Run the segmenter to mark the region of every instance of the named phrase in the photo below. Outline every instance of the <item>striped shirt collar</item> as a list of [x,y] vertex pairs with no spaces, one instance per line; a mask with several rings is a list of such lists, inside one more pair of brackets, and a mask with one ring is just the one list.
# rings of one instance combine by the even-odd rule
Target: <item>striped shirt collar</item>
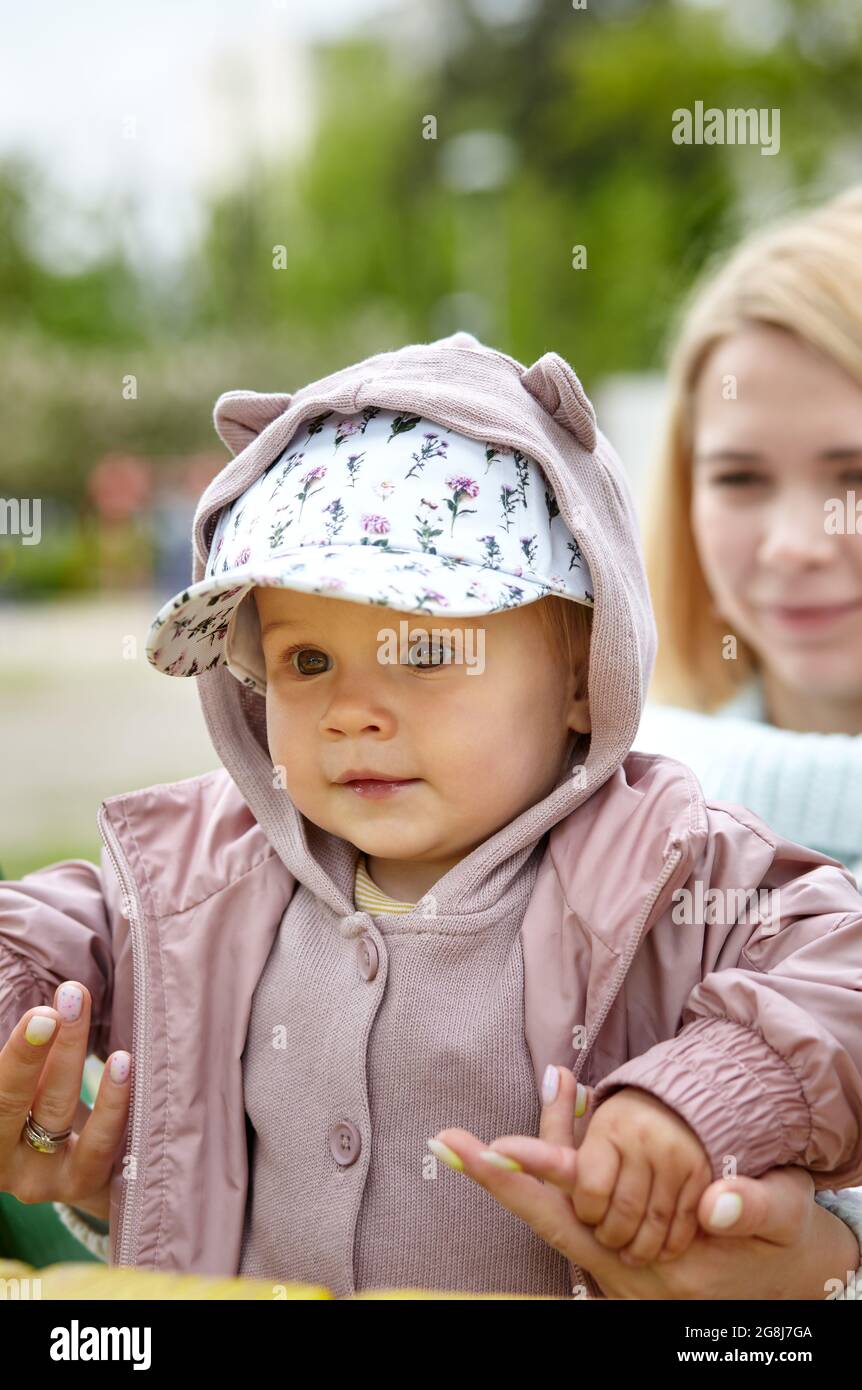
[[417,904],[396,900],[384,893],[374,882],[369,875],[364,854],[360,854],[357,859],[354,886],[354,900],[357,908],[368,912],[372,915],[384,913],[408,913],[413,911]]

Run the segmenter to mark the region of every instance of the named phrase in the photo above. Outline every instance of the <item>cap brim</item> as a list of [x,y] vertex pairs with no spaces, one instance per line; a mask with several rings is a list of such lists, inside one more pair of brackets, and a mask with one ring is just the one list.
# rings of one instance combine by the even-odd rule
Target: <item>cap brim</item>
[[[261,565],[209,577],[185,589],[161,606],[148,631],[145,650],[149,662],[164,674],[180,676],[197,675],[225,661],[225,641],[235,610],[254,586],[277,587],[390,608],[396,611],[444,617],[474,617],[523,606],[553,593],[592,606],[585,588],[581,597],[561,582],[559,589],[545,582],[432,553],[400,550],[373,544],[302,545]],[[248,673],[237,678],[264,693],[260,680]]]

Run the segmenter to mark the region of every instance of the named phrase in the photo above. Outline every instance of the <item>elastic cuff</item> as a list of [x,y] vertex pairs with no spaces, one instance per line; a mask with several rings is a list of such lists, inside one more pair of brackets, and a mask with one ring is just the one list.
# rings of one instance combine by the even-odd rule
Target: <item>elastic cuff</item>
[[726,1176],[725,1160],[735,1158],[737,1175],[758,1176],[776,1166],[800,1163],[811,1140],[811,1117],[801,1086],[790,1067],[757,1030],[728,1019],[708,1018],[690,1024],[675,1038],[657,1044],[643,1054],[628,1061],[598,1083],[592,1095],[593,1112],[612,1093],[625,1086],[641,1087],[681,1116],[700,1139],[709,1159],[714,1181]]
[[60,1202],[53,1202],[52,1204],[60,1219],[73,1236],[91,1253],[108,1264],[110,1256],[110,1233],[101,1234],[88,1224],[83,1213],[80,1213],[72,1207]]
[[[862,1253],[862,1190],[858,1187],[838,1190],[822,1189],[815,1193],[814,1200],[828,1211],[842,1220],[851,1230],[855,1236]],[[842,1292],[830,1294],[830,1301],[862,1301],[862,1266],[854,1273],[847,1271],[848,1276],[852,1274]]]

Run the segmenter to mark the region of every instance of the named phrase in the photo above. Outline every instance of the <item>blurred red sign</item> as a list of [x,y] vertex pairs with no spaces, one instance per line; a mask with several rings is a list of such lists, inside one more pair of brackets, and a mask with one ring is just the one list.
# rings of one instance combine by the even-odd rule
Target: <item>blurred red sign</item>
[[89,496],[104,519],[114,521],[126,520],[149,502],[152,491],[152,476],[149,462],[137,456],[118,452],[112,452],[104,456],[90,471],[87,484]]

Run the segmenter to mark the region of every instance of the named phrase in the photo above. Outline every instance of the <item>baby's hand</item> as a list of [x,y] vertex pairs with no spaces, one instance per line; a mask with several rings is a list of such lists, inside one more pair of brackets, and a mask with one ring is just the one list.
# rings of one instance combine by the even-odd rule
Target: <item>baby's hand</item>
[[647,1091],[628,1086],[613,1094],[596,1109],[579,1150],[572,1200],[578,1218],[593,1228],[599,1243],[619,1252],[623,1263],[638,1264],[678,1257],[686,1250],[698,1231],[696,1212],[701,1195],[714,1179],[706,1151],[690,1126],[680,1116]]

